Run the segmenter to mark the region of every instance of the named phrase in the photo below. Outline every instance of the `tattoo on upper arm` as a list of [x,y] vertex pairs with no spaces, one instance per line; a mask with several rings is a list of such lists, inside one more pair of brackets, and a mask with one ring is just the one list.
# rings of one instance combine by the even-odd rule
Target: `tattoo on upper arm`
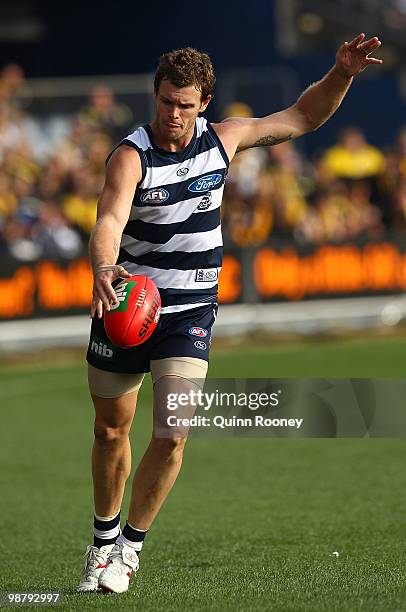
[[271,135],[266,136],[262,137],[255,142],[252,146],[254,147],[265,146],[273,146],[292,139],[292,134],[290,134],[286,137],[281,138],[277,138]]
[[114,239],[113,246],[113,250],[115,255],[116,255],[118,254],[119,246],[119,245],[116,239]]
[[288,136],[281,138],[277,138],[271,135],[265,136],[260,138],[256,142],[249,146],[242,146],[237,148],[237,153],[250,148],[264,146],[274,146],[283,142],[289,141],[293,138],[293,134],[289,134]]

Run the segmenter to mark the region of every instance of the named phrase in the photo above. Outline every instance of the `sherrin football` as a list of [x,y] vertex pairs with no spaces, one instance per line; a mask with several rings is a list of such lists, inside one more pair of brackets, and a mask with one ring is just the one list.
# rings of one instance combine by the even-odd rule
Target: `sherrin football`
[[135,275],[121,281],[114,287],[118,302],[112,305],[110,311],[104,311],[104,324],[107,335],[113,344],[121,348],[130,348],[140,345],[148,339],[155,329],[159,320],[161,307],[160,294],[154,282],[146,276]]

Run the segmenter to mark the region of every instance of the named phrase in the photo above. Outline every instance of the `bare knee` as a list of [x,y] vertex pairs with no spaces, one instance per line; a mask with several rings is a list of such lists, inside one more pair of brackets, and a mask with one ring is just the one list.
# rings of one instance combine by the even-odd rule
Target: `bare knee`
[[95,417],[94,432],[96,443],[105,446],[118,446],[123,442],[127,441],[135,410],[137,393],[133,392],[122,395],[116,398],[105,398],[93,395],[92,397],[95,408]]
[[153,446],[155,451],[163,458],[161,459],[170,460],[172,459],[176,460],[181,458],[183,453],[184,448],[186,441],[186,437],[177,437],[157,438],[153,437],[151,443]]
[[128,431],[129,431],[127,427],[118,427],[110,426],[104,423],[102,423],[95,421],[94,432],[95,439],[100,445],[107,446],[118,446],[128,439]]

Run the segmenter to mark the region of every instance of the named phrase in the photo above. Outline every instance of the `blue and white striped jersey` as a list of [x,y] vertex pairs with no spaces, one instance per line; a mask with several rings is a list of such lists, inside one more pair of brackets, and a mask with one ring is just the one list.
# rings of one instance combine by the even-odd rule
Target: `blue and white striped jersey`
[[217,301],[218,277],[221,268],[223,251],[220,214],[220,208],[229,161],[221,142],[210,124],[203,118],[197,118],[193,139],[183,151],[169,152],[154,145],[152,131],[148,125],[139,128],[121,142],[137,149],[141,157],[142,177],[136,189],[129,218],[123,232],[118,260],[131,274],[145,274],[155,282],[160,291],[162,302],[162,313],[181,311]]

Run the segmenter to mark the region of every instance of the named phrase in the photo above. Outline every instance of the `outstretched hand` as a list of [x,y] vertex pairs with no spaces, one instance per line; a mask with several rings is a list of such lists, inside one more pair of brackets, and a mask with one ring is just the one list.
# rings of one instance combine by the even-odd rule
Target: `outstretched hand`
[[377,36],[365,41],[365,34],[361,33],[350,42],[345,42],[338,50],[336,56],[336,70],[343,76],[349,78],[358,74],[364,70],[367,66],[375,64],[382,64],[384,60],[369,56],[373,52],[381,46],[381,42]]

